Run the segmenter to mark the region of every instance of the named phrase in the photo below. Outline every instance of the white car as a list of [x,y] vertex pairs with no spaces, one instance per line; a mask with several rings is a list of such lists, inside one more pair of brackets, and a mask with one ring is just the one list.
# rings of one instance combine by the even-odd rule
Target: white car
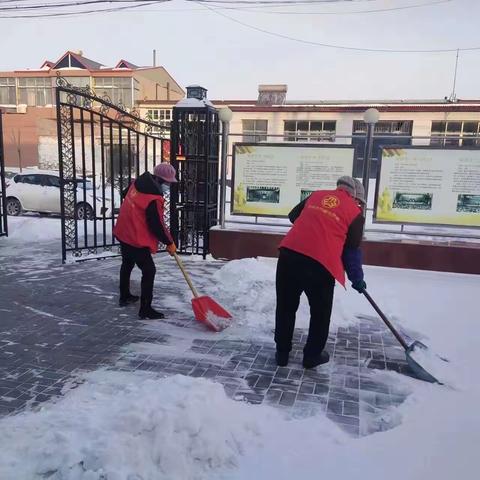
[[[6,197],[6,208],[8,215],[16,216],[26,212],[61,214],[60,191],[60,179],[58,173],[36,170],[17,174],[11,179],[7,180]],[[88,180],[77,179],[76,210],[76,219],[92,219],[100,217],[111,217],[111,200],[101,195],[101,190],[97,190],[95,196],[92,182]]]

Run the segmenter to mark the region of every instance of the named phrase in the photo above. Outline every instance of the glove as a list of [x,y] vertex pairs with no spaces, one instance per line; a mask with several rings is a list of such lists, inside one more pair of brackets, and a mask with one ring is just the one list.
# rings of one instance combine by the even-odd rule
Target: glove
[[175,243],[170,243],[172,244],[167,245],[166,249],[168,253],[172,256],[176,253],[177,249]]
[[357,292],[362,293],[363,293],[364,290],[366,290],[367,286],[365,281],[363,280],[359,280],[352,283],[352,288],[356,290]]

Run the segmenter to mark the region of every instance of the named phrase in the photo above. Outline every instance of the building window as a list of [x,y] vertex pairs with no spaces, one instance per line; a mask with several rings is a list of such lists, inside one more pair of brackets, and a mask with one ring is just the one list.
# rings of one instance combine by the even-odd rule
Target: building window
[[[147,112],[147,119],[153,122],[158,123],[163,127],[170,128],[172,117],[172,109],[149,109]],[[158,127],[152,127],[151,134],[154,135],[162,135],[166,133],[164,128]]]
[[95,91],[98,96],[108,96],[113,104],[122,104],[126,106],[132,106],[132,79],[128,77],[95,77]]
[[90,87],[90,77],[86,76],[78,77],[67,77],[69,76],[63,78],[71,85],[75,87],[79,87],[83,88],[86,87]]
[[133,78],[133,82],[134,98],[134,102],[136,102],[140,100],[140,83],[137,79]]
[[[378,137],[373,139],[370,173],[371,178],[377,177],[378,159],[381,147],[404,145],[411,145],[411,136],[413,129],[413,121],[409,120],[403,120],[401,121],[380,121],[375,124],[374,135]],[[367,126],[364,121],[353,121],[353,131],[352,144],[355,148],[354,176],[361,177],[363,173],[363,160],[365,145]]]
[[172,119],[172,109],[149,109],[147,115],[148,118],[153,122],[158,123],[163,126],[169,127]]
[[440,138],[431,138],[430,145],[439,146],[458,146],[463,147],[476,146],[480,146],[480,139],[476,138],[479,134],[480,122],[474,121],[455,121],[441,122],[432,122],[431,135],[433,137],[442,137]]
[[[413,121],[405,120],[407,121],[380,121],[375,124],[374,135],[388,134],[410,136],[412,132],[413,125]],[[353,121],[353,134],[366,134],[367,130],[367,124],[363,121]]]
[[332,142],[335,140],[336,126],[336,121],[320,121],[317,120],[313,121],[284,121],[284,137],[285,141],[294,142],[313,142],[328,141]]
[[73,68],[86,69],[85,65],[72,56],[72,55],[68,54],[59,62],[53,67],[56,69],[71,69]]
[[268,120],[242,120],[243,142],[255,143],[265,141],[267,140]]
[[15,78],[1,77],[0,80],[0,105],[16,105],[16,91]]
[[40,106],[51,105],[53,104],[52,97],[52,81],[50,77],[36,77],[32,78],[18,78],[19,102],[21,104],[25,104],[29,106]]

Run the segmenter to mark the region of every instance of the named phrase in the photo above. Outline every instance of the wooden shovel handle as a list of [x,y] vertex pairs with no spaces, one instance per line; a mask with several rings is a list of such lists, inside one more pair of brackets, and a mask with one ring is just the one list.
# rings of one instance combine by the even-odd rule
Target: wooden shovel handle
[[178,253],[173,253],[173,255],[177,263],[177,264],[181,271],[187,283],[191,290],[194,297],[197,298],[199,297],[198,293],[193,284],[191,280],[189,275],[185,269],[183,264],[180,258],[177,254]]
[[367,299],[371,305],[387,326],[402,346],[407,352],[409,346],[403,338],[388,319],[375,302],[366,290],[364,289],[362,292]]

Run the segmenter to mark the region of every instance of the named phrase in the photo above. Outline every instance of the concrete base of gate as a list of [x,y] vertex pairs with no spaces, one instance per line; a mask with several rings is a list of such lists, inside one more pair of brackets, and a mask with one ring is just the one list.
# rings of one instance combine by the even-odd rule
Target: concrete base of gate
[[[425,270],[472,274],[480,274],[480,244],[458,242],[438,243],[427,241],[397,240],[365,240],[362,245],[364,264],[368,265]],[[213,227],[210,231],[210,252],[214,258],[229,260],[261,256],[268,257],[278,257],[278,246],[284,234],[277,231],[265,231],[227,228],[223,230],[218,227]]]

